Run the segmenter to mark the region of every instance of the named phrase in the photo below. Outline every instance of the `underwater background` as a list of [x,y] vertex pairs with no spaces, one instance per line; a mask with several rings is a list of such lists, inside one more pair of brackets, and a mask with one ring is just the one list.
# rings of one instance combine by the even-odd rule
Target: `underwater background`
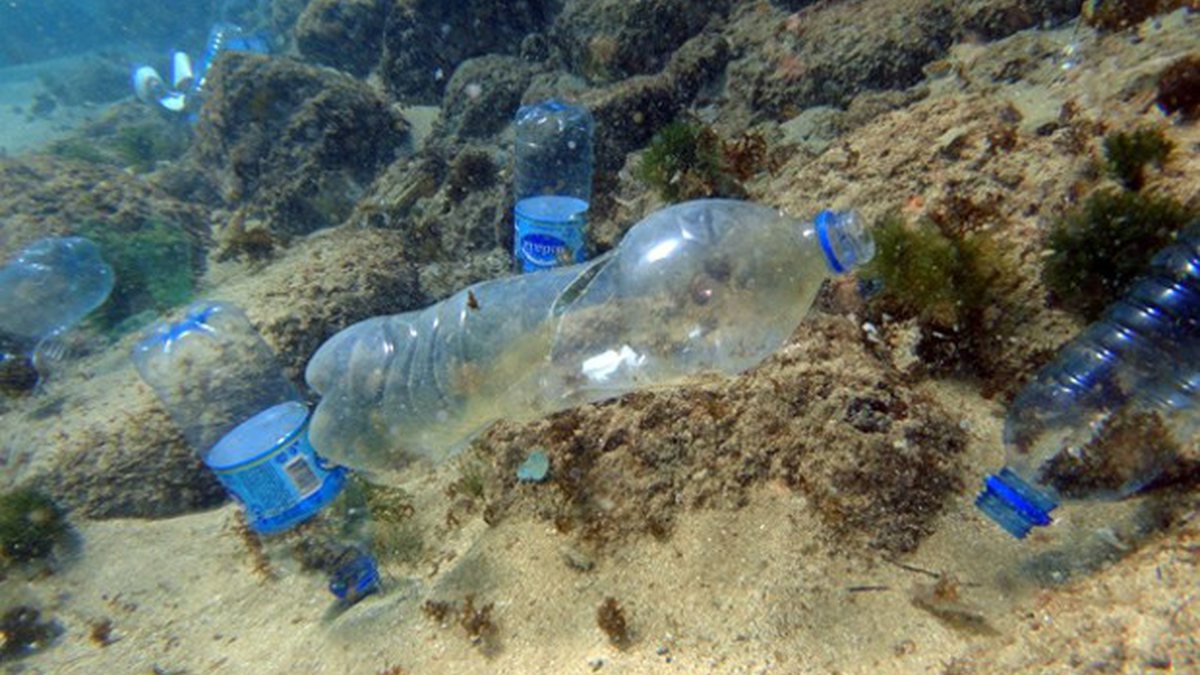
[[[1200,21],[1195,0],[258,0],[179,3],[17,0],[0,5],[0,257],[11,271],[22,251],[44,237],[87,237],[112,269],[112,293],[73,326],[41,342],[11,331],[16,305],[0,306],[0,664],[9,673],[609,673],[1200,672],[1200,452],[1195,435],[1169,438],[1156,425],[1116,425],[1103,440],[1116,458],[1160,453],[1160,471],[1125,499],[1066,500],[1051,526],[1015,540],[973,506],[985,476],[1005,465],[1004,416],[1021,388],[1148,270],[1153,256],[1200,216]],[[351,473],[347,479],[381,576],[378,591],[349,603],[327,591],[332,562],[320,529],[345,514],[334,509],[281,535],[258,536],[129,358],[155,321],[180,318],[191,301],[218,300],[239,306],[309,404],[304,368],[327,338],[362,319],[424,308],[475,282],[514,275],[514,118],[519,107],[551,98],[584,106],[595,119],[588,255],[610,251],[635,222],[669,204],[711,196],[753,200],[806,220],[822,209],[855,209],[875,235],[876,258],[853,275],[829,280],[788,344],[747,373],[643,390],[527,422],[497,420],[446,463],[404,463],[385,476]],[[171,91],[178,49],[199,73],[179,110],[133,73],[151,66]],[[1092,477],[1066,471],[1065,496],[1087,494]],[[210,51],[215,26],[237,32],[239,46]]]

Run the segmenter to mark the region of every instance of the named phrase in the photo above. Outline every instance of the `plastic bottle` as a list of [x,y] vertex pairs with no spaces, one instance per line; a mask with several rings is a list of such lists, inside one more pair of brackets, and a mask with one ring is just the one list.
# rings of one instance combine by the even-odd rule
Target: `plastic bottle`
[[595,123],[588,109],[552,99],[541,103],[520,107],[515,118],[515,223],[514,254],[519,271],[530,272],[583,261],[586,253],[585,226],[590,197],[593,168],[592,140]]
[[210,30],[205,49],[195,70],[195,77],[191,80],[190,95],[202,95],[207,84],[212,64],[221,53],[230,51],[265,54],[269,52],[269,45],[265,36],[255,33],[249,33],[237,25],[225,22],[217,22]]
[[449,456],[494,419],[527,420],[586,402],[602,400],[645,387],[677,384],[704,372],[735,374],[754,366],[787,341],[811,305],[824,280],[872,257],[873,242],[852,213],[823,212],[811,223],[794,220],[767,206],[729,200],[702,200],[672,206],[650,215],[630,229],[617,248],[586,263],[476,284],[427,309],[365,320],[338,333],[321,347],[307,366],[307,380],[323,397],[315,413],[311,436],[318,450],[344,466],[383,475],[417,455],[440,461]]
[[[265,535],[280,533],[316,516],[343,493],[347,480],[346,470],[326,464],[314,451],[308,439],[308,410],[295,386],[282,373],[271,350],[238,307],[218,302],[193,303],[181,321],[157,323],[135,346],[132,357],[141,378],[150,385],[182,433],[227,490],[243,505],[250,529]],[[352,591],[365,583],[378,583],[372,558],[356,561],[361,569],[354,582],[342,585]],[[342,546],[347,550],[362,550],[361,542],[351,541]],[[350,555],[347,564],[358,559]]]
[[15,345],[31,359],[38,372],[44,375],[46,354],[56,352],[55,339],[105,302],[115,283],[114,271],[103,259],[96,244],[83,237],[40,238],[14,256],[0,271],[0,331],[9,335],[7,342]]
[[1196,435],[1200,412],[1196,405],[1200,387],[1200,225],[1199,221],[1180,234],[1176,243],[1159,252],[1152,263],[1152,274],[1140,280],[1098,320],[1073,340],[1014,398],[1005,422],[1006,467],[988,478],[975,504],[990,518],[1018,539],[1024,537],[1032,527],[1049,525],[1051,513],[1063,499],[1116,499],[1128,496],[1154,479],[1175,460],[1174,448],[1178,442],[1188,442]]

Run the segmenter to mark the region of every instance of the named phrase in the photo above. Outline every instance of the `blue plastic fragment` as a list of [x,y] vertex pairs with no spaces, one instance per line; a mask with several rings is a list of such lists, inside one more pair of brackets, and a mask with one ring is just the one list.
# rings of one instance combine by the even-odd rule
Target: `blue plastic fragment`
[[351,549],[345,552],[331,575],[329,586],[329,591],[339,599],[351,605],[380,590],[378,569],[375,560],[370,554],[357,549]]
[[525,482],[541,482],[547,479],[549,474],[550,464],[548,455],[543,450],[535,450],[529,454],[527,458],[518,468],[516,473],[518,481]]
[[1059,506],[1057,501],[1050,495],[1034,487],[1022,479],[1014,472],[1006,467],[997,474],[987,477],[984,482],[985,488],[977,497],[975,504],[986,515],[1016,538],[1024,538],[1033,526],[1048,526],[1052,521],[1049,513]]

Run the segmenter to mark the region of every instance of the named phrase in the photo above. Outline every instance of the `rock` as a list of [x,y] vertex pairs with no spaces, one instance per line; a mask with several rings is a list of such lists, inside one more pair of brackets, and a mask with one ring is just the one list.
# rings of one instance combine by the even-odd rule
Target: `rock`
[[440,98],[454,68],[466,59],[487,54],[518,54],[527,35],[541,32],[550,25],[562,0],[519,0],[500,4],[489,0],[464,0],[453,2],[442,0],[402,0],[397,2],[386,18],[383,36],[384,49],[379,71],[384,84],[391,95],[406,103],[436,103]]
[[[171,223],[180,228],[200,250],[207,240],[207,225],[204,211],[196,206],[173,199],[147,182],[114,167],[78,161],[39,156],[9,159],[0,158],[0,220],[5,224],[0,239],[0,259],[4,259],[38,237],[73,234],[80,224],[100,223],[119,232],[139,230],[147,222]],[[199,270],[203,268],[202,251],[196,261]]]
[[952,504],[961,485],[967,439],[951,412],[899,378],[864,348],[857,324],[850,318],[816,314],[802,324],[792,341],[755,369],[737,378],[719,378],[679,388],[629,394],[615,401],[573,408],[527,424],[498,422],[468,452],[485,452],[496,467],[511,467],[523,461],[531,447],[544,448],[554,469],[548,483],[557,490],[526,490],[499,496],[488,507],[497,519],[512,513],[534,514],[582,534],[580,539],[602,545],[642,531],[660,538],[669,536],[678,513],[695,507],[736,508],[747,503],[757,485],[778,483],[803,494],[828,530],[824,536],[843,548],[855,542],[893,554],[911,550],[937,526],[938,514]]
[[551,40],[570,69],[594,82],[611,82],[637,75],[651,74],[660,71],[671,58],[675,50],[702,30],[712,19],[723,17],[733,4],[728,0],[666,0],[659,2],[630,2],[626,0],[578,0],[567,4],[551,29]]
[[860,91],[874,89],[898,89],[908,87],[925,77],[921,67],[944,54],[954,38],[954,14],[940,2],[907,3],[891,12],[883,5],[864,12],[860,2],[815,5],[785,18],[768,14],[747,16],[733,34],[735,48],[745,54],[729,66],[729,94],[746,101],[754,112],[779,120],[794,116],[806,108],[818,105],[844,106]]
[[969,0],[954,4],[953,10],[962,31],[986,40],[996,40],[1026,29],[1062,23],[1079,13],[1080,3],[1073,0]]
[[294,31],[297,48],[304,57],[318,63],[343,70],[358,76],[366,75],[379,61],[386,7],[382,0],[311,0],[298,18]]
[[951,44],[968,36],[977,39],[995,40],[1029,28],[1063,22],[1078,12],[1078,4],[1067,0],[973,0],[957,3],[942,3],[935,0],[885,0],[865,10],[862,2],[829,3],[785,2],[786,7],[800,10],[793,14],[761,12],[743,14],[729,32],[741,56],[730,66],[729,93],[748,101],[750,110],[781,121],[815,105],[846,106],[855,96],[869,90],[902,90],[924,79],[923,67],[945,56]]
[[500,132],[513,118],[521,102],[522,94],[530,84],[534,68],[516,56],[489,55],[464,61],[454,72],[447,87],[443,100],[440,119],[435,126],[434,136],[453,140],[487,138]]
[[826,106],[814,106],[780,125],[784,143],[799,145],[814,155],[824,151],[841,132],[841,123],[845,113],[839,109]]
[[197,130],[196,142],[189,156],[228,205],[242,210],[245,217],[261,219],[275,235],[296,236],[342,223],[373,179],[403,151],[409,125],[384,99],[366,85],[346,75],[281,58],[232,53],[218,59]]
[[[32,156],[28,159],[0,160],[0,220],[5,223],[0,242],[0,259],[5,259],[35,239],[48,236],[77,235],[87,237],[100,247],[101,256],[115,269],[116,287],[111,297],[92,314],[92,322],[84,326],[94,331],[118,334],[144,313],[169,308],[172,304],[185,301],[206,269],[206,250],[210,241],[205,210],[173,199],[147,182],[112,166]],[[88,333],[92,344],[102,344],[106,337]]]
[[113,102],[130,95],[131,90],[128,64],[110,55],[90,55],[71,67],[62,69],[58,72],[50,71],[38,76],[47,90],[59,103],[70,106],[86,104],[97,104]]
[[[596,156],[596,169],[599,174],[616,172],[623,166],[627,154],[644,146],[658,129],[675,119],[676,115],[695,98],[701,87],[719,75],[730,57],[728,45],[722,37],[714,33],[705,33],[691,39],[678,50],[662,73],[654,76],[635,76],[609,86],[593,90],[581,98],[581,102],[591,110],[596,122],[596,135],[594,145]],[[600,175],[598,181],[613,180]]]

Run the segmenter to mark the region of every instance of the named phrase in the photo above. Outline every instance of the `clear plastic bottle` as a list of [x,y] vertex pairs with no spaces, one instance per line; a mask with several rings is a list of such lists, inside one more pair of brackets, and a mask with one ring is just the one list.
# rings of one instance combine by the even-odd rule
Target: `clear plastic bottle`
[[[41,375],[45,374],[47,355],[56,352],[55,339],[105,302],[113,288],[116,279],[112,269],[103,259],[98,246],[90,240],[80,237],[40,238],[15,255],[0,271],[0,332],[7,334],[9,343],[31,361]],[[6,358],[18,358],[14,353]]]
[[1200,395],[1200,221],[1180,234],[1176,243],[1159,252],[1153,261],[1151,274],[1135,283],[1123,298],[1108,308],[1103,316],[1063,348],[1014,399],[1005,421],[1006,467],[988,478],[975,503],[986,515],[1018,539],[1024,537],[1032,527],[1048,525],[1061,499],[1116,499],[1128,496],[1156,478],[1175,460],[1174,448],[1195,438],[1200,417],[1196,396]]
[[586,253],[586,214],[589,205],[593,170],[592,142],[594,123],[591,113],[585,108],[553,99],[533,105],[521,106],[515,118],[515,224],[514,253],[519,271],[530,272],[583,261]]
[[[308,438],[309,411],[295,387],[283,374],[273,352],[239,309],[226,303],[199,302],[192,305],[180,321],[157,323],[134,348],[132,358],[142,379],[151,386],[177,426],[227,490],[243,505],[249,527],[261,535],[281,533],[313,518],[342,494],[347,481],[346,470],[329,465],[316,455]],[[354,600],[362,596],[362,583],[377,584],[373,559],[364,554],[347,556],[346,564],[358,565],[352,579],[330,590],[360,589]],[[363,552],[360,540],[341,543],[344,550]],[[332,523],[324,529],[342,529],[342,524]],[[329,570],[337,581],[339,570]]]
[[632,227],[617,247],[590,262],[476,284],[427,309],[365,320],[336,334],[320,348],[308,365],[306,379],[323,397],[313,417],[312,440],[320,452],[346,467],[386,475],[417,455],[440,461],[458,450],[471,436],[496,419],[528,420],[581,403],[602,400],[645,387],[677,384],[704,372],[735,374],[752,367],[785,343],[807,312],[824,280],[872,257],[873,242],[852,213],[823,212],[812,222],[797,221],[767,206],[730,200],[699,200],[662,209]]

